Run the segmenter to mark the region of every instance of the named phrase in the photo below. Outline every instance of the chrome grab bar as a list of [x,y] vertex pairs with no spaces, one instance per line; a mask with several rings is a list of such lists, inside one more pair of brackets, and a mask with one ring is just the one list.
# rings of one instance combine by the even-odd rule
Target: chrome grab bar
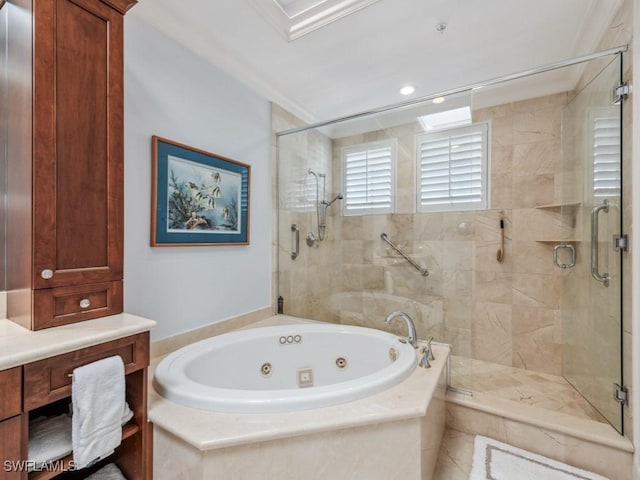
[[386,233],[381,233],[380,238],[388,244],[399,254],[417,270],[419,271],[422,276],[428,276],[429,274],[428,269],[424,268],[419,265],[389,239]]
[[292,238],[292,242],[293,246],[292,250],[290,254],[292,260],[294,260],[298,257],[299,253],[299,240],[300,238],[299,234],[299,230],[296,224],[292,224],[291,226]]
[[598,218],[600,211],[609,212],[609,202],[606,198],[602,203],[593,208],[591,214],[591,273],[593,278],[608,287],[610,280],[610,275],[607,273],[601,274],[599,273],[598,232]]
[[[575,267],[576,261],[576,254],[574,246],[570,244],[560,243],[562,244],[555,245],[553,249],[553,264],[558,267],[562,269],[566,269]],[[566,264],[564,263],[558,263],[558,251],[561,249],[569,249],[571,253],[571,262]]]

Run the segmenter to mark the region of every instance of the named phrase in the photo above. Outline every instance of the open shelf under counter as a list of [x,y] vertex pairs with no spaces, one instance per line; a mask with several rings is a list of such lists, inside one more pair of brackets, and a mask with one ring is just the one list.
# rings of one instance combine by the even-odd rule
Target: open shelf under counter
[[[73,461],[73,455],[72,453],[54,462],[57,468],[49,470],[34,471],[29,473],[28,480],[49,480],[57,477],[69,471]],[[122,427],[122,439],[123,441],[133,436],[141,431],[140,427],[134,422],[130,422]]]

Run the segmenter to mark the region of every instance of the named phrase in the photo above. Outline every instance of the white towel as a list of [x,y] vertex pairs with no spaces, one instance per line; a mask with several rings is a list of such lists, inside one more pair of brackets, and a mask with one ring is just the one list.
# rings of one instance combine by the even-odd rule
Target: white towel
[[119,469],[114,463],[110,463],[85,479],[86,480],[127,480]]
[[72,391],[73,414],[72,421],[72,433],[73,455],[76,468],[83,468],[110,455],[116,447],[120,445],[122,433],[121,420],[125,407],[125,390],[124,365],[120,356],[114,356],[77,368],[73,370]]
[[71,429],[71,418],[66,414],[62,414],[54,417],[38,417],[30,421],[29,426],[29,434],[28,465],[30,469],[41,470],[46,463],[57,460],[66,456],[72,451]]

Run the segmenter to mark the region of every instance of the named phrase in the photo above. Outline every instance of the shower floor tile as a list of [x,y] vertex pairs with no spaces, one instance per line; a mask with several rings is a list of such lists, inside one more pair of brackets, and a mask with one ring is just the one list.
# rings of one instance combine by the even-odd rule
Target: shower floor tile
[[606,423],[606,421],[563,377],[554,375],[537,372],[456,356],[451,356],[451,386],[486,394],[540,408],[572,415],[577,417]]

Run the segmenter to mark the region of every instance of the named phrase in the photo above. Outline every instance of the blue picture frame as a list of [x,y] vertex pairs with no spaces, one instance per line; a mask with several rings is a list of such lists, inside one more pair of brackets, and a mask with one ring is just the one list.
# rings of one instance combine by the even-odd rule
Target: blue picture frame
[[250,170],[249,165],[215,154],[194,148],[157,136],[152,136],[152,185],[151,246],[204,246],[249,245]]

